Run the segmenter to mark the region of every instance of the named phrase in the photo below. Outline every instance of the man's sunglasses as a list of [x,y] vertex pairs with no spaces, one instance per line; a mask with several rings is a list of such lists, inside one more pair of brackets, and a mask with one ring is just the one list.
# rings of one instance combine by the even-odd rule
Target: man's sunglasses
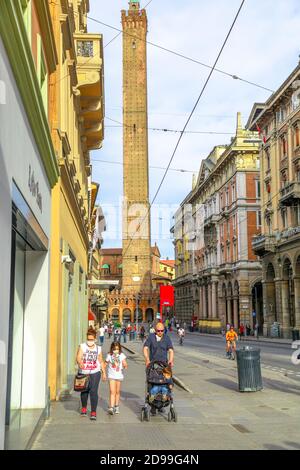
[[157,329],[156,332],[164,332],[164,330],[161,330]]

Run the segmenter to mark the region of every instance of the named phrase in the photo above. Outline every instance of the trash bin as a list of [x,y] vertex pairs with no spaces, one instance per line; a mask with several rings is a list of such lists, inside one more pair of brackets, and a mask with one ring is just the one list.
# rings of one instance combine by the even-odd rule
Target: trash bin
[[295,341],[299,340],[300,339],[299,334],[299,330],[295,329],[293,329],[292,332],[292,340]]
[[263,389],[261,373],[260,356],[260,349],[247,346],[236,351],[237,357],[238,380],[239,392],[245,392],[258,391]]

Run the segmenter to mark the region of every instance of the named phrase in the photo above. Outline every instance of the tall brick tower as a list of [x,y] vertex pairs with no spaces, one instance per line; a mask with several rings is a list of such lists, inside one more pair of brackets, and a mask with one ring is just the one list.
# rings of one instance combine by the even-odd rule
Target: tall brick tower
[[[151,251],[150,228],[149,197],[148,152],[148,135],[147,128],[148,124],[147,107],[147,64],[146,51],[147,17],[145,9],[141,10],[139,1],[129,0],[129,11],[122,10],[123,44],[123,160],[124,182],[123,233],[123,271],[122,288],[149,296],[151,292]],[[134,281],[133,277],[140,278],[140,281]]]

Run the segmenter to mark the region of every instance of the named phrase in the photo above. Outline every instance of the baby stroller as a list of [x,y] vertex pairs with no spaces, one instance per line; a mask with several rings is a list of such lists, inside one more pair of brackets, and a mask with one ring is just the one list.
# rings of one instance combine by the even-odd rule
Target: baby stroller
[[[141,421],[150,421],[151,414],[155,414],[156,410],[161,411],[166,407],[169,407],[168,418],[169,423],[172,421],[177,422],[177,414],[174,407],[172,389],[173,382],[171,378],[166,378],[166,369],[171,376],[171,372],[167,364],[159,361],[152,361],[146,370],[146,390],[145,403],[141,411]],[[160,386],[162,385],[166,386],[168,390],[168,394],[164,395],[160,392],[151,395],[151,392],[156,385]]]

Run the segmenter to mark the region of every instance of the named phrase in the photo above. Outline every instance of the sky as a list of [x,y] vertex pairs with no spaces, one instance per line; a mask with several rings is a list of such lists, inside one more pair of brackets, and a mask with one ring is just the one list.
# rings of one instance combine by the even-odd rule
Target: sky
[[[255,102],[264,102],[270,97],[271,92],[214,71],[187,129],[191,131],[229,133],[228,135],[194,134],[185,134],[170,168],[188,170],[188,172],[169,171],[152,209],[151,217],[152,245],[157,242],[163,258],[174,259],[174,248],[169,230],[172,225],[172,215],[192,188],[192,175],[198,173],[202,159],[206,158],[215,145],[228,144],[235,132],[237,112],[241,112],[244,125]],[[242,10],[217,65],[219,69],[275,91],[299,63],[300,0],[246,0]],[[87,32],[103,34],[104,53],[105,107],[105,137],[102,149],[92,152],[93,180],[100,184],[98,202],[103,208],[106,218],[107,230],[104,234],[103,248],[122,247],[121,224],[121,203],[123,192],[122,165],[110,162],[122,162],[122,127],[110,119],[122,122],[122,34],[108,44],[119,32],[94,21],[94,19],[121,30],[121,10],[128,8],[128,0],[91,0]],[[148,35],[147,40],[209,65],[213,65],[242,0],[152,0],[146,9],[148,17]],[[147,45],[148,86],[148,126],[155,128],[182,130],[208,76],[210,69],[152,46]],[[149,166],[167,167],[179,137],[179,133],[149,131]],[[162,169],[150,168],[150,201],[156,192],[164,173]],[[140,2],[142,9],[151,0],[145,0]],[[111,163],[99,162],[103,159]]]

